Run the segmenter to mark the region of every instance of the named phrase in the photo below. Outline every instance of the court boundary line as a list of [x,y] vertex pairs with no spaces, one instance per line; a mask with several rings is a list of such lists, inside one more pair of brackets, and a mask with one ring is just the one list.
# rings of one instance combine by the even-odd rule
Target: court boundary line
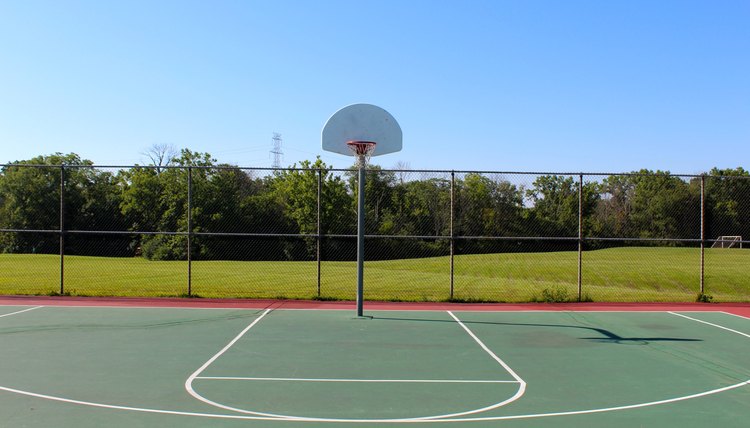
[[742,332],[726,327],[713,323],[695,318],[682,314],[670,311],[668,313],[690,320],[718,328],[750,338],[750,334]]
[[446,420],[444,421],[459,422],[487,421],[506,420],[527,419],[547,417],[580,415],[602,413],[613,411],[628,410],[639,408],[648,407],[688,400],[698,398],[723,392],[745,386],[750,386],[750,379],[746,381],[724,387],[695,394],[650,402],[635,404],[596,409],[592,409],[577,411],[557,412],[522,415],[514,415],[491,417],[467,418]]
[[6,317],[23,313],[31,311],[37,309],[45,307],[43,306],[35,306],[37,307],[33,307],[6,314],[0,315],[0,318]]
[[[99,408],[183,416],[202,417],[222,419],[260,420],[273,421],[300,422],[348,422],[389,423],[393,422],[404,423],[464,422],[523,419],[590,414],[633,409],[684,401],[720,393],[750,385],[750,378],[748,380],[727,386],[684,396],[642,403],[604,408],[573,411],[530,414],[467,418],[414,420],[410,419],[381,421],[343,420],[294,419],[241,415],[193,412],[174,410],[168,410],[145,408],[90,402],[49,395],[0,386],[1,391],[47,400]],[[710,325],[744,335],[744,333],[735,331],[716,324],[705,322]],[[647,311],[654,312],[672,313],[672,311]],[[687,311],[700,313],[706,311]],[[604,312],[621,312],[619,311],[600,311]],[[713,313],[723,311],[708,311]],[[44,307],[40,306],[29,310]],[[683,315],[674,313],[674,315],[682,316]],[[704,322],[698,319],[694,321]]]
[[750,317],[744,316],[739,314],[735,314],[730,312],[722,311],[716,311],[718,312],[733,316],[748,320],[750,320]]
[[[595,311],[608,312],[622,311],[665,312],[670,311],[685,312],[722,311],[740,315],[750,318],[750,302],[724,302],[711,304],[690,302],[601,302],[549,303],[465,303],[443,302],[398,302],[369,301],[365,302],[367,311],[393,310],[398,311],[493,311],[513,312],[526,310],[550,312],[558,311],[591,312]],[[0,305],[47,306],[154,307],[232,309],[257,309],[262,310],[272,306],[277,309],[326,310],[355,310],[355,301],[322,301],[293,299],[289,300],[267,299],[189,299],[174,297],[105,297],[0,295]]]
[[[526,419],[547,417],[580,415],[632,409],[654,406],[693,399],[724,392],[746,386],[750,386],[750,379],[742,382],[724,387],[685,396],[662,400],[615,407],[574,411],[532,414],[512,415],[492,417],[453,419],[411,420],[371,421],[367,423],[442,423]],[[135,411],[137,412],[224,419],[257,420],[295,422],[340,422],[353,423],[362,422],[362,420],[322,420],[290,419],[243,415],[219,414],[143,408],[90,402],[43,394],[0,386],[0,390],[26,396],[54,401],[106,409]]]
[[[472,308],[461,304],[452,309],[447,309],[443,306],[434,308],[416,309],[405,306],[400,308],[365,308],[366,312],[445,312],[449,311],[457,313],[578,313],[666,313],[674,311],[684,313],[723,313],[750,320],[750,317],[725,311],[720,308],[700,310],[663,309],[619,309],[619,310],[575,308],[556,309],[551,307],[556,304],[541,303],[540,305],[550,306],[550,309],[514,309],[504,308],[501,303],[492,308]],[[37,306],[37,308],[87,308],[94,309],[98,308],[113,309],[161,309],[194,310],[256,311],[268,309],[268,306],[217,306],[213,307],[197,306],[151,305],[98,305],[47,304]],[[279,306],[272,309],[274,311],[354,311],[353,308],[329,307],[319,307],[304,308]],[[27,307],[31,305],[20,303],[4,303],[0,297],[0,307]],[[637,303],[633,306],[643,307]],[[482,304],[467,304],[471,305],[484,305]]]

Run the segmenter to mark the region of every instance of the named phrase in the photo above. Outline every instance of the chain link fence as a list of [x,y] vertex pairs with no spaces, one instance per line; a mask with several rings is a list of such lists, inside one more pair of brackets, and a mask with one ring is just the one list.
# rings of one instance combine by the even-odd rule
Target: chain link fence
[[[559,301],[750,301],[750,250],[750,177],[741,169],[692,176],[655,172],[615,174],[385,170],[375,166],[366,172],[365,299],[374,300],[498,302]],[[356,290],[357,173],[353,170],[331,169],[308,163],[293,169],[266,169],[208,165],[196,162],[186,166],[124,166],[5,164],[0,174],[0,293],[129,296],[181,296],[310,299],[354,299]]]

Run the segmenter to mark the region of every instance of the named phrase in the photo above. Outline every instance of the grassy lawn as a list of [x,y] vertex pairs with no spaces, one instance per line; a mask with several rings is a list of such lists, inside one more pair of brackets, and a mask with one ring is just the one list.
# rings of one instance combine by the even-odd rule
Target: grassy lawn
[[[584,252],[583,258],[583,298],[595,301],[694,301],[700,286],[700,251],[693,248],[669,248],[631,247]],[[577,252],[554,252],[550,253],[511,253],[455,256],[453,296],[457,300],[516,302],[543,300],[550,297],[575,299],[577,295]],[[77,295],[124,296],[178,296],[187,294],[188,262],[154,262],[139,258],[117,258],[65,256],[65,292]],[[292,298],[310,299],[318,297],[317,268],[316,262],[269,262],[197,261],[192,263],[192,293],[204,297]],[[374,300],[396,300],[437,301],[450,299],[450,266],[448,257],[367,262],[365,270],[366,298]],[[0,259],[0,294],[49,294],[60,290],[60,258],[53,255],[1,254]],[[716,301],[750,301],[750,251],[707,249],[705,260],[705,291]],[[323,262],[321,268],[320,298],[353,299],[356,285],[356,267],[354,262]]]

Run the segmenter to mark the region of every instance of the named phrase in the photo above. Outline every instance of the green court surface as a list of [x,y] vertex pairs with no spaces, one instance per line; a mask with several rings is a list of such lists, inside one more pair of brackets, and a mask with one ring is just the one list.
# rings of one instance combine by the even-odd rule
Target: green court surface
[[233,427],[418,426],[461,427],[700,426],[745,427],[750,419],[750,319],[722,312],[546,312],[370,311],[358,319],[352,311],[102,307],[0,306],[0,427]]

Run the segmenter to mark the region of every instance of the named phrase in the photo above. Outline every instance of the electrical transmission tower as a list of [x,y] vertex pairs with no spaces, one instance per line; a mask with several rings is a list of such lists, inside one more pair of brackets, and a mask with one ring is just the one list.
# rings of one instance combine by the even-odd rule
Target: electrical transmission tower
[[273,161],[272,168],[281,168],[281,160],[283,155],[282,148],[282,143],[281,134],[274,132],[272,140],[273,142],[272,150],[270,152],[273,156]]

